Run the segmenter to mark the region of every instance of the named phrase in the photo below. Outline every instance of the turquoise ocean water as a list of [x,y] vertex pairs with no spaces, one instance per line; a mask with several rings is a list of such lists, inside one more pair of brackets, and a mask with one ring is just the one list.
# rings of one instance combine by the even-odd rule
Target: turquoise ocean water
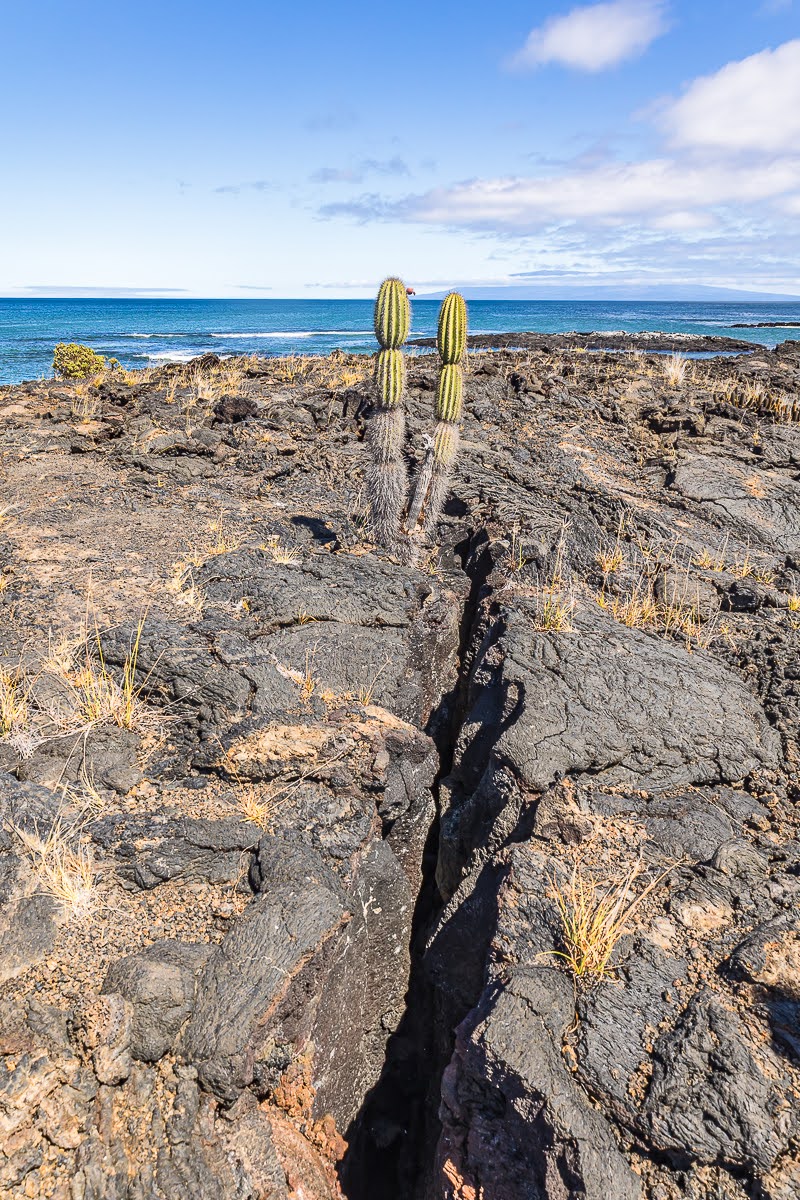
[[[352,351],[373,351],[372,300],[283,300],[49,299],[0,299],[0,384],[50,375],[53,347],[59,341],[77,341],[118,359],[125,367],[140,368],[170,361],[185,361],[209,351],[224,355],[256,352],[261,355],[324,354],[337,347]],[[733,324],[766,321],[800,321],[800,303],[727,303],[582,301],[481,301],[469,302],[470,332],[529,331],[547,332],[584,331],[663,331],[735,336],[771,345],[790,337],[800,339],[800,329],[732,329]],[[414,300],[412,337],[434,334],[439,301]]]

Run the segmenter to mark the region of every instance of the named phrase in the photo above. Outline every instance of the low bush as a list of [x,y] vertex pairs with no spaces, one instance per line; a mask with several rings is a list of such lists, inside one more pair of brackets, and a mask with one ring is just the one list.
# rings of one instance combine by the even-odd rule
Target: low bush
[[79,379],[98,374],[119,365],[116,359],[107,359],[86,346],[75,343],[58,343],[54,349],[53,368],[56,375],[64,379]]

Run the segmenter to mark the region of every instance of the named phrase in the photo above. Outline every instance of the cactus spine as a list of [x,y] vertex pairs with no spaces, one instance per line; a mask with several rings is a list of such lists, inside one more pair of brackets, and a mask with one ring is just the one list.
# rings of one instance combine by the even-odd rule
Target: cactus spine
[[397,349],[406,341],[410,327],[410,304],[405,286],[399,278],[389,277],[382,283],[376,300],[374,316],[375,335],[380,345],[385,349]]
[[461,362],[466,346],[467,330],[467,315],[465,302],[460,294],[453,292],[446,297],[441,306],[438,323],[437,346],[442,363],[437,387],[436,408],[437,423],[431,451],[419,474],[414,499],[409,512],[408,527],[412,531],[422,519],[425,534],[433,534],[447,495],[451,471],[457,455],[460,440],[459,429],[463,399],[463,373]]
[[370,454],[367,482],[368,495],[376,537],[384,546],[391,546],[398,536],[403,508],[405,504],[408,480],[403,451],[405,439],[405,414],[403,408],[403,398],[405,386],[405,363],[400,347],[407,338],[410,326],[410,306],[405,286],[398,278],[388,278],[381,284],[375,306],[374,323],[376,337],[381,347],[376,359],[374,377],[378,403],[368,427],[367,438]]
[[459,363],[466,347],[467,327],[467,315],[465,302],[459,293],[451,292],[444,298],[439,314],[437,336],[437,347],[444,365],[455,365]]

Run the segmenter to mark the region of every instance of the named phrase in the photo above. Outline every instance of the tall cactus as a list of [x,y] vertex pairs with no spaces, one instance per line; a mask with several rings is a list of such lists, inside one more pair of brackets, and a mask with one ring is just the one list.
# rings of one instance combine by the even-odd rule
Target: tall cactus
[[467,330],[467,309],[463,298],[458,292],[451,292],[444,299],[439,314],[437,334],[437,346],[443,365],[458,365],[466,348]]
[[367,435],[370,457],[367,478],[368,495],[376,537],[384,546],[392,546],[399,534],[401,517],[405,504],[408,482],[403,450],[405,439],[405,413],[403,407],[405,384],[405,362],[400,348],[408,336],[410,325],[410,304],[405,286],[399,278],[388,278],[381,285],[375,305],[374,323],[376,337],[381,347],[376,359],[374,375],[378,404],[369,424]]
[[400,278],[390,277],[382,282],[376,301],[374,315],[375,336],[383,349],[398,349],[408,337],[410,326],[410,305],[406,288]]
[[407,527],[412,532],[422,518],[425,534],[431,534],[437,525],[448,490],[451,471],[458,452],[460,437],[459,425],[461,417],[463,398],[463,373],[461,362],[466,347],[467,333],[467,313],[464,299],[458,292],[447,294],[440,309],[437,334],[437,346],[442,364],[439,377],[435,407],[437,419],[432,448],[418,478],[414,499],[409,512]]

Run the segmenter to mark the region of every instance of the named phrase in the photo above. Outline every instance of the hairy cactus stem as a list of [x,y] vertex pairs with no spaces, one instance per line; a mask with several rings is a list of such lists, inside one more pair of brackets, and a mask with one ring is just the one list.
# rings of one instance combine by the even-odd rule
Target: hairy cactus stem
[[376,300],[374,322],[376,336],[381,348],[376,357],[374,376],[377,405],[368,427],[367,438],[369,461],[367,472],[367,489],[375,535],[378,541],[385,546],[391,546],[399,536],[402,513],[405,507],[408,482],[403,452],[405,440],[405,414],[403,408],[405,385],[405,361],[400,347],[408,335],[410,324],[410,307],[405,286],[399,279],[389,278],[382,284]]
[[444,300],[439,313],[437,337],[437,345],[442,363],[438,382],[435,409],[438,420],[431,449],[419,473],[413,501],[410,507],[407,528],[413,532],[421,522],[426,535],[432,534],[438,522],[447,495],[452,468],[457,456],[460,438],[459,425],[461,419],[463,402],[463,371],[461,365],[467,338],[467,315],[464,300],[458,293],[450,293]]

